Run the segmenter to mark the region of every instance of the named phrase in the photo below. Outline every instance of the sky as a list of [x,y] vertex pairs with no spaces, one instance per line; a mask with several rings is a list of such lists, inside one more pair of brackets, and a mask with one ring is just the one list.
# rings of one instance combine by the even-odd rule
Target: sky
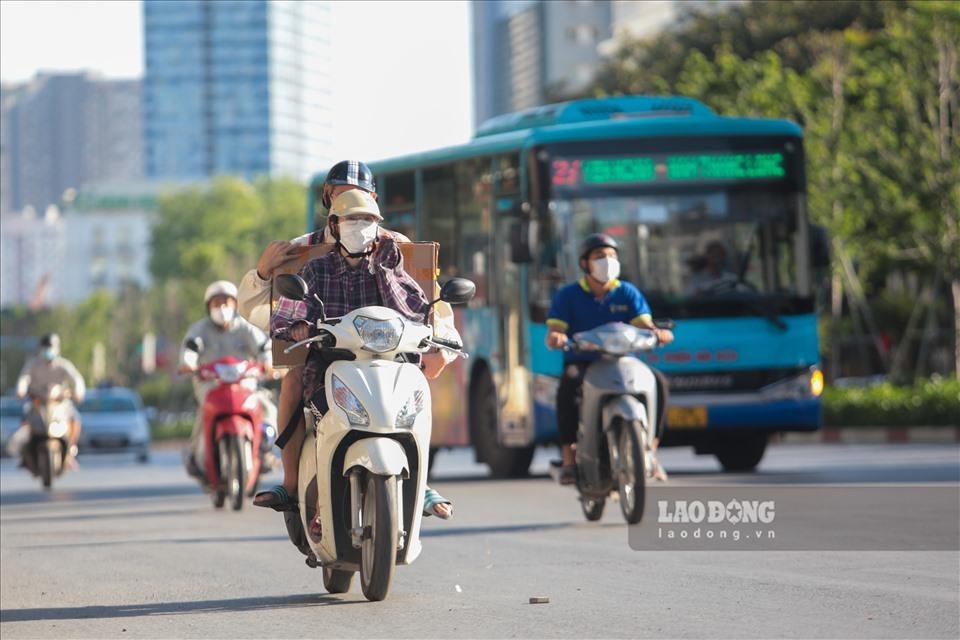
[[[466,1],[384,2],[334,1],[333,5],[334,116],[335,158],[354,157],[370,160],[464,142],[472,132],[472,103],[469,41],[469,7]],[[39,71],[93,70],[111,78],[142,77],[143,65],[142,3],[132,0],[88,1],[2,0],[0,7],[0,77],[5,82],[26,80]],[[345,58],[349,65],[336,64]]]

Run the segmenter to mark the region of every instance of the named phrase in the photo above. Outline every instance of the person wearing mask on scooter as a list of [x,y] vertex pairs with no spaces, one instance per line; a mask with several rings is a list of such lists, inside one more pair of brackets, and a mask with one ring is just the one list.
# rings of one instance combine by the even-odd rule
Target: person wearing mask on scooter
[[[402,257],[394,237],[380,234],[379,223],[383,219],[373,196],[364,189],[346,190],[335,198],[331,206],[328,226],[337,246],[335,250],[306,264],[300,272],[312,294],[304,302],[281,299],[272,317],[271,326],[274,337],[298,342],[312,335],[311,321],[319,317],[319,306],[311,296],[316,293],[322,299],[327,317],[339,317],[355,309],[372,305],[386,306],[417,322],[422,322],[428,307],[426,296],[416,281],[403,270]],[[296,506],[299,457],[305,434],[302,420],[290,433],[282,451],[284,474],[283,484],[258,494],[253,501],[255,505],[286,511]],[[325,412],[326,400],[323,385],[323,374],[328,364],[317,351],[310,351],[302,372],[302,401],[289,415],[295,415],[311,404]],[[452,503],[427,487],[424,506],[425,513],[446,519],[452,515]],[[444,355],[428,354],[420,364],[427,377],[436,377],[446,363]],[[429,356],[435,357],[437,363],[429,364]]]
[[[208,314],[189,328],[184,338],[180,352],[180,373],[193,373],[202,365],[231,355],[244,360],[254,360],[263,365],[266,374],[270,374],[272,357],[266,333],[237,315],[237,287],[229,281],[221,280],[210,284],[203,295]],[[184,464],[189,474],[205,482],[206,477],[199,461],[204,460],[203,443],[203,422],[201,413],[206,394],[217,383],[210,381],[202,381],[194,376],[193,383],[198,409],[188,448],[184,453]],[[195,340],[202,346],[197,359],[187,354],[194,353],[186,348],[186,343],[191,339]],[[268,401],[260,395],[260,400],[263,405]]]
[[[60,355],[61,340],[55,332],[42,336],[39,343],[40,349],[38,354],[26,362],[19,376],[16,387],[16,396],[21,399],[28,397],[44,399],[52,386],[59,385],[70,392],[64,398],[70,418],[68,439],[70,448],[67,464],[71,467],[76,466],[77,445],[81,431],[80,416],[73,401],[82,403],[86,390],[84,379],[72,362]],[[27,425],[23,424],[20,429],[27,430]]]
[[[548,314],[546,344],[549,349],[563,349],[575,333],[587,331],[611,322],[624,322],[654,332],[661,345],[669,344],[674,339],[671,331],[659,328],[653,322],[651,309],[642,293],[631,283],[619,280],[620,268],[617,243],[610,235],[593,233],[582,242],[579,253],[579,265],[584,274],[582,278],[559,289],[554,296]],[[579,400],[586,368],[597,356],[593,354],[567,350],[564,354],[564,367],[557,392],[556,409],[562,456],[560,463],[560,484],[574,484],[576,480],[575,446],[579,420]],[[667,390],[666,380],[659,371],[652,369],[657,378],[658,396],[657,434],[662,433]],[[658,462],[653,476],[661,479],[667,478]],[[656,451],[657,438],[652,445]]]

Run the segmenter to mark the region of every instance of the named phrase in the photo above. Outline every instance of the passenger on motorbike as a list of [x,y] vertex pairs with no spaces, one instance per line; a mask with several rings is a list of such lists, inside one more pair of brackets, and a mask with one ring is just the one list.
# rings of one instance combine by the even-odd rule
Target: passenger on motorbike
[[[546,341],[548,348],[561,349],[567,345],[569,337],[578,332],[590,330],[610,322],[624,322],[653,331],[661,344],[669,344],[673,339],[672,331],[655,327],[649,305],[643,295],[634,285],[619,280],[620,268],[617,243],[610,235],[594,234],[587,237],[580,246],[579,265],[585,275],[580,280],[562,287],[554,296],[547,320],[548,330]],[[560,474],[560,484],[572,484],[576,482],[575,446],[579,419],[579,399],[587,366],[598,357],[594,354],[567,350],[564,354],[564,368],[557,391],[556,408],[562,455]],[[657,378],[658,396],[657,434],[661,434],[667,390],[667,385],[662,373],[652,369]],[[664,479],[665,475],[658,462],[655,476]],[[655,451],[658,438],[652,443]]]
[[[355,309],[372,305],[386,306],[417,322],[423,322],[428,305],[425,294],[415,280],[403,270],[402,258],[394,236],[379,233],[379,222],[383,219],[372,194],[362,189],[351,189],[337,195],[331,206],[328,227],[338,249],[306,264],[300,271],[310,290],[322,300],[327,317],[339,317]],[[283,484],[257,495],[253,504],[285,511],[296,504],[299,457],[305,434],[302,419],[281,452],[284,474]],[[272,317],[272,335],[282,339],[300,341],[314,334],[313,322],[320,316],[319,306],[310,295],[304,303],[281,299]],[[301,394],[304,406],[316,407],[322,415],[327,409],[322,375],[329,364],[315,351],[311,351],[302,372]],[[427,487],[424,511],[445,519],[452,514],[452,503]],[[427,377],[436,377],[448,362],[442,353],[425,354],[421,365]],[[284,426],[284,416],[294,416],[299,409],[299,397],[295,408],[287,413],[282,409],[280,423]],[[453,334],[437,336],[459,340],[454,328]]]
[[[203,295],[208,315],[192,325],[185,336],[180,351],[180,373],[193,373],[202,365],[231,355],[244,360],[254,360],[262,364],[266,373],[270,373],[272,356],[266,334],[236,314],[237,300],[237,287],[230,282],[222,280],[210,283]],[[194,376],[193,383],[198,409],[188,448],[184,453],[184,463],[189,474],[201,480],[206,478],[201,464],[204,459],[202,406],[206,395],[217,383],[213,381],[203,381]],[[198,359],[193,351],[186,348],[186,343],[193,338],[203,345]],[[260,404],[266,404],[270,401],[259,394]]]
[[[46,401],[50,389],[57,384],[69,392],[62,397],[69,419],[69,433],[68,438],[70,449],[67,464],[74,466],[81,429],[80,415],[71,399],[79,403],[83,401],[86,389],[84,380],[72,362],[60,355],[60,338],[55,332],[41,336],[39,353],[25,363],[17,382],[16,393],[18,398],[37,398]],[[25,421],[20,429],[27,429]]]

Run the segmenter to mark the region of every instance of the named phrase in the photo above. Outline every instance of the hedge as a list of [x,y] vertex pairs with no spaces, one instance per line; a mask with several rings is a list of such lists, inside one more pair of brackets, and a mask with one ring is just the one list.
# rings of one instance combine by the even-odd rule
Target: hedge
[[823,395],[823,416],[825,425],[837,427],[850,426],[960,426],[960,380],[931,379],[912,386],[896,386],[888,383],[862,388],[833,388],[828,386]]

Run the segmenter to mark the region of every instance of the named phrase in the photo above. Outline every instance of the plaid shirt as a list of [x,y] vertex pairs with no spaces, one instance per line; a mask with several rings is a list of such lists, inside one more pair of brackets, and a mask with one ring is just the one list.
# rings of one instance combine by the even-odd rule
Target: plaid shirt
[[371,268],[370,258],[364,258],[358,267],[351,268],[337,250],[305,264],[299,274],[306,281],[310,294],[304,302],[280,298],[271,318],[271,334],[279,339],[292,340],[288,330],[298,321],[314,322],[319,316],[319,306],[311,295],[316,293],[324,303],[325,314],[329,317],[338,317],[364,306],[378,305],[392,308],[411,320],[422,322],[428,303],[422,290],[415,280],[404,271],[402,257],[396,242],[385,238],[381,243]]

